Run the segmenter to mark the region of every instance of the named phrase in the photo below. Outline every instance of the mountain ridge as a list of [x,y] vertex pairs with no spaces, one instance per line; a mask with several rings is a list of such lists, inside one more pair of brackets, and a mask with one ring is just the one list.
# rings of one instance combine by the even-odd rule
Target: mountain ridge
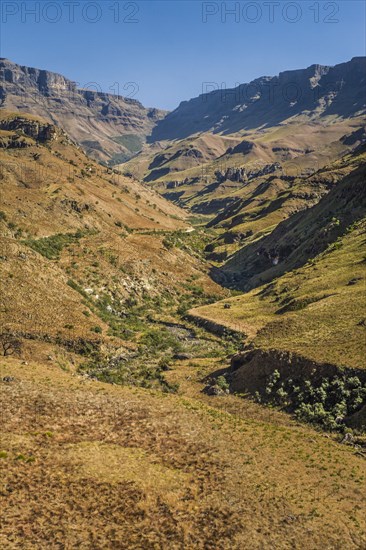
[[[141,148],[147,136],[158,119],[165,115],[165,112],[154,108],[146,108],[136,99],[125,97],[91,89],[78,88],[76,83],[61,74],[41,69],[19,65],[5,58],[0,58],[0,106],[11,111],[17,110],[40,116],[62,127],[86,152],[97,160],[112,163],[117,159],[126,159],[133,155],[135,151]],[[90,83],[91,87],[95,87],[96,83]]]
[[[355,102],[348,98],[344,101],[345,89],[352,97],[352,83],[357,82],[358,87],[365,84],[366,57],[353,57],[350,61],[331,66],[314,64],[306,68],[280,72],[278,76],[264,76],[230,89],[218,89],[198,96],[182,103],[157,124],[152,133],[151,142],[184,138],[199,132],[206,131],[229,133],[257,128],[263,125],[268,125],[268,121],[279,123],[289,117],[297,116],[317,102],[328,101],[329,105],[316,105],[322,110],[322,114],[336,114],[337,106],[331,105],[335,102],[339,105],[341,99],[344,105],[339,107],[345,113],[345,104],[352,105],[347,114],[355,113],[357,108],[365,112],[365,100],[359,93],[354,96]],[[294,113],[289,113],[288,107],[295,107]],[[300,95],[292,95],[291,86],[295,88],[295,92]],[[346,77],[351,78],[351,82],[342,80]],[[274,92],[278,86],[281,94]],[[315,88],[320,94],[314,93]],[[214,112],[211,117],[209,111]],[[255,88],[252,92],[249,87]]]

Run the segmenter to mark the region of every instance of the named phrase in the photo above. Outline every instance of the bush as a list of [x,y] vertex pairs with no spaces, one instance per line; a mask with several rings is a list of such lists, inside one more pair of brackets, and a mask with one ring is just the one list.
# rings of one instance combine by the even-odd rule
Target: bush
[[366,385],[363,385],[358,377],[336,376],[329,378],[323,378],[318,381],[289,379],[281,381],[280,371],[276,370],[269,376],[263,396],[256,395],[256,401],[264,401],[271,404],[285,406],[289,412],[293,412],[300,420],[321,425],[327,429],[344,429],[343,419],[359,410],[366,401]]
[[229,384],[224,376],[220,375],[216,380],[216,385],[221,389],[225,391],[229,389]]
[[73,243],[77,241],[86,234],[79,230],[75,233],[63,234],[57,234],[52,236],[39,239],[28,239],[22,242],[28,246],[48,259],[52,260],[56,260],[60,258],[60,255],[64,247]]
[[9,332],[4,331],[0,336],[0,345],[3,357],[14,355],[21,355],[22,344],[20,340],[14,335]]

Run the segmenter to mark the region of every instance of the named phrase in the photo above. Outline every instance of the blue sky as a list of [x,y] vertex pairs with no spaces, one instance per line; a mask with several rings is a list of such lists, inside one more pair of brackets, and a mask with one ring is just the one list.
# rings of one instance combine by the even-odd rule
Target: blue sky
[[317,63],[331,65],[365,54],[365,4],[363,0],[328,1],[302,0],[295,2],[282,1],[204,2],[198,1],[127,1],[105,0],[101,1],[77,0],[31,1],[2,0],[0,55],[21,64],[50,70],[61,73],[85,87],[89,83],[94,82],[98,88],[137,98],[146,106],[173,109],[183,100],[199,95],[205,82],[224,83],[228,88],[263,75],[273,75],[283,70],[301,68]]

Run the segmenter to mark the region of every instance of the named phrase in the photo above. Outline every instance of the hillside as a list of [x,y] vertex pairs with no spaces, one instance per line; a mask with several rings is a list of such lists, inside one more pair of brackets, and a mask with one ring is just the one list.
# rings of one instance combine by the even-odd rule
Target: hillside
[[273,77],[263,76],[249,83],[244,83],[233,89],[219,89],[203,94],[198,97],[182,103],[157,124],[152,133],[151,141],[159,141],[181,139],[203,131],[227,135],[250,130],[277,126],[290,119],[301,117],[309,121],[330,116],[347,118],[365,114],[365,100],[364,91],[366,83],[365,71],[366,67],[366,57],[357,57],[348,62],[332,66],[313,65],[305,69],[283,72]]
[[365,303],[365,216],[347,228],[339,238],[331,241],[324,251],[312,257],[307,263],[276,278],[266,285],[258,286],[245,294],[193,310],[193,313],[215,321],[242,332],[260,349],[276,349],[293,352],[323,363],[333,363],[340,366],[358,369],[364,368],[365,338],[364,329]]
[[0,57],[0,106],[10,111],[19,111],[39,116],[63,128],[71,138],[81,146],[83,150],[97,160],[113,164],[129,158],[141,149],[156,122],[166,114],[162,110],[145,108],[136,100],[118,95],[103,93],[95,83],[90,83],[90,89],[79,89],[76,84],[63,76],[49,71],[22,66]]
[[[119,166],[122,172],[142,179],[170,201],[197,214],[206,216],[212,227],[219,229],[220,237],[211,247],[210,260],[221,262],[249,240],[254,240],[273,230],[274,226],[297,212],[314,204],[327,190],[327,182],[314,185],[308,178],[355,149],[365,141],[365,101],[366,83],[364,75],[365,58],[355,58],[349,62],[332,67],[313,66],[307,69],[283,73],[276,77],[259,79],[238,89],[224,100],[220,91],[215,91],[182,104],[155,126],[152,144],[145,145],[142,151],[126,163]],[[280,93],[292,86],[298,91],[299,99],[295,102]],[[240,89],[250,89],[254,94],[250,101],[244,101],[239,93]],[[268,96],[269,90],[276,92],[270,102]]]
[[[2,527],[0,539],[3,548],[81,547],[90,548],[201,548],[243,549],[250,539],[252,548],[291,548],[342,547],[356,550],[363,547],[366,539],[364,482],[366,477],[365,463],[352,446],[344,445],[309,428],[291,423],[274,411],[264,411],[260,405],[243,406],[241,399],[232,396],[222,399],[203,396],[196,387],[197,368],[182,367],[184,387],[190,384],[190,396],[169,395],[86,380],[65,371],[55,365],[28,360],[27,365],[15,359],[7,358],[1,360],[0,385],[2,409],[1,440],[2,487],[0,495]],[[181,375],[179,368],[170,375]]]
[[239,248],[220,269],[220,273],[235,285],[246,290],[277,277],[287,271],[297,268],[316,255],[341,236],[349,225],[365,216],[366,210],[366,197],[364,184],[366,171],[366,146],[362,145],[353,152],[344,156],[339,160],[325,167],[307,178],[297,178],[286,188],[281,181],[274,179],[268,184],[262,184],[256,192],[257,197],[270,197],[259,204],[249,200],[237,202],[217,220],[212,220],[211,225],[216,225],[218,220],[222,228],[228,228],[231,232],[225,232],[218,243],[225,241],[230,234],[242,236],[235,244]]
[[[76,362],[84,361],[90,350],[98,351],[105,360],[119,354],[119,348],[132,351],[131,359],[138,361],[141,353],[146,353],[146,344],[160,332],[146,320],[163,311],[167,316],[187,301],[188,305],[223,295],[223,290],[208,277],[208,267],[189,246],[190,236],[184,213],[139,182],[124,177],[116,172],[98,165],[72,144],[63,131],[35,117],[2,112],[0,120],[0,154],[2,166],[1,261],[5,282],[2,295],[2,338],[20,338],[25,354],[33,341],[53,343],[67,349],[76,353]],[[170,347],[169,333],[160,327],[162,342],[158,343],[155,355],[150,349],[149,360],[156,366],[162,349]],[[186,236],[187,244],[172,251],[166,238],[178,234]],[[196,285],[198,295],[187,296],[187,289]],[[142,336],[144,345],[138,343]]]
[[[335,67],[316,66],[254,81],[281,88],[295,82],[302,90],[301,98],[291,105],[277,98],[269,110],[265,98],[253,95],[242,108],[231,108],[214,93],[201,111],[201,97],[183,104],[153,129],[153,143],[143,143],[161,113],[150,112],[134,101],[79,90],[61,76],[0,61],[4,79],[0,117],[0,262],[3,281],[0,304],[0,397],[2,410],[0,460],[3,478],[0,490],[0,546],[7,549],[27,548],[252,550],[363,549],[366,544],[366,371],[364,359],[366,355],[366,160],[363,57]],[[143,149],[126,163],[110,168],[89,157],[108,162],[138,142]],[[85,144],[86,135],[95,137],[99,146]],[[38,101],[28,101],[34,90]]]
[[[256,288],[240,296],[191,310],[190,316],[203,325],[214,324],[241,333],[245,339],[245,352],[232,359],[232,373],[227,375],[231,390],[242,393],[248,391],[264,402],[269,401],[297,414],[300,418],[335,427],[337,417],[342,418],[350,426],[366,427],[366,390],[362,390],[355,405],[350,400],[357,390],[348,384],[355,379],[357,388],[366,382],[365,364],[364,360],[366,351],[365,325],[366,297],[365,293],[366,243],[365,192],[364,188],[365,164],[363,157],[363,163],[337,184],[333,190],[316,205],[299,215],[298,223],[284,222],[287,232],[280,226],[270,236],[280,254],[287,253],[288,257],[278,256],[278,264],[256,276],[254,267],[262,262],[259,253],[252,250],[253,264],[251,268],[244,259],[245,246],[240,259],[251,275],[250,284]],[[249,284],[244,277],[237,276],[236,281],[244,286]],[[339,383],[341,393],[332,394]],[[269,281],[267,285],[260,284]]]

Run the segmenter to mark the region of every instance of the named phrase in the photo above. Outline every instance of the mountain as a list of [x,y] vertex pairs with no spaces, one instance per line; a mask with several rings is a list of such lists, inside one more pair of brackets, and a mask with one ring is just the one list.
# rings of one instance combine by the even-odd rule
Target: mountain
[[309,121],[329,116],[338,117],[347,117],[364,115],[366,111],[365,89],[366,81],[366,57],[357,57],[348,62],[332,66],[313,65],[304,69],[283,72],[273,77],[262,77],[232,89],[224,89],[211,91],[191,100],[183,102],[156,125],[152,132],[151,141],[158,141],[182,139],[197,133],[206,132],[218,133],[226,135],[256,129],[262,129],[278,125],[289,119],[302,116]]
[[[365,115],[298,117],[264,129],[224,135],[208,132],[175,141],[154,142],[119,169],[102,165],[87,155],[74,126],[85,125],[88,116],[104,99],[98,95],[86,107],[84,91],[76,90],[77,99],[64,103],[64,81],[48,77],[46,88],[40,72],[36,78],[47,105],[44,118],[37,116],[37,101],[32,114],[20,112],[19,84],[3,102],[14,100],[13,111],[0,110],[0,263],[3,282],[0,303],[0,373],[2,486],[0,492],[1,548],[161,548],[234,549],[253,548],[364,548],[366,540],[365,491],[366,410],[365,327],[366,209],[365,193],[366,155]],[[75,134],[70,137],[61,123],[66,105],[75,110],[64,116]],[[103,118],[106,137],[113,126],[108,116]],[[141,114],[142,107],[125,101],[127,107]]]
[[[366,167],[366,143],[355,151],[317,172],[305,180],[298,180],[289,191],[278,191],[272,202],[263,206],[259,216],[266,216],[268,210],[277,212],[277,220],[280,220],[284,203],[303,201],[303,206],[293,210],[291,215],[262,236],[257,233],[256,238],[249,239],[240,250],[232,255],[222,268],[222,273],[231,274],[241,288],[249,289],[259,284],[275,278],[304,264],[308,259],[317,255],[344,233],[346,229],[366,215],[366,191],[365,187]],[[240,228],[245,232],[245,213]]]
[[140,149],[156,122],[166,114],[162,111],[143,107],[141,103],[133,99],[105,93],[95,90],[96,84],[92,83],[89,89],[79,89],[74,82],[57,73],[19,65],[0,57],[0,106],[10,111],[17,110],[40,116],[62,127],[74,141],[78,143],[87,153],[97,160],[112,164],[129,158]]
[[[259,190],[266,186],[272,189],[269,194],[274,195],[276,187],[283,190],[291,186],[296,177],[306,177],[351,151],[365,140],[366,112],[366,58],[359,57],[333,67],[313,66],[303,70],[287,71],[275,77],[264,77],[239,87],[224,97],[219,90],[183,103],[154,126],[150,145],[145,145],[142,151],[120,167],[123,172],[142,179],[171,201],[198,214],[214,216],[228,217],[232,208],[241,203],[265,201],[269,196]],[[289,98],[290,90],[296,90],[297,100]],[[243,93],[252,93],[249,99],[243,99]]]
[[[226,392],[230,381],[231,392],[257,391],[264,395],[271,387],[267,377],[290,370],[293,382],[309,386],[308,374],[316,370],[323,383],[320,394],[327,383],[339,397],[330,419],[344,415],[343,393],[354,410],[346,422],[359,430],[365,423],[360,368],[354,369],[363,350],[364,314],[362,310],[365,227],[359,223],[344,238],[341,245],[313,265],[252,293],[231,297],[208,277],[208,265],[199,254],[201,233],[188,224],[186,213],[143,184],[89,159],[60,128],[31,114],[0,112],[0,148],[2,204],[0,214],[0,260],[3,284],[0,305],[0,364],[2,488],[0,492],[1,546],[39,548],[217,548],[242,550],[250,540],[255,548],[282,547],[285,540],[298,547],[339,546],[356,550],[365,545],[363,434],[326,433],[295,420],[281,411]],[[223,334],[219,337],[189,323],[184,310],[205,304],[207,316],[235,330],[243,323],[257,348],[234,355],[231,369],[228,360],[243,340]],[[327,379],[337,363],[345,364],[351,390],[345,389],[342,378]],[[217,396],[206,391],[207,383],[215,378],[225,389]],[[331,365],[319,369],[320,350]],[[307,363],[296,355],[294,350],[310,355]],[[327,428],[340,429],[334,420]],[[309,408],[307,422],[314,421]],[[337,331],[330,330],[337,318]]]

